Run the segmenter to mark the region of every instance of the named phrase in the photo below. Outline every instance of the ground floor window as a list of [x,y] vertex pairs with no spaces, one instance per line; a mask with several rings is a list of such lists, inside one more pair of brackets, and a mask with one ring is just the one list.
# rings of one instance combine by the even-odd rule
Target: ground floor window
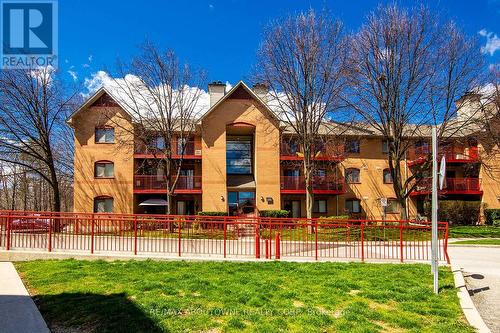
[[345,203],[345,208],[348,213],[359,213],[361,212],[360,201],[357,199],[347,199]]
[[112,213],[113,211],[113,198],[111,197],[106,197],[102,196],[100,197],[96,197],[94,200],[94,212],[97,213]]
[[326,213],[327,211],[327,200],[321,199],[319,200],[314,200],[313,207],[313,212],[316,213]]

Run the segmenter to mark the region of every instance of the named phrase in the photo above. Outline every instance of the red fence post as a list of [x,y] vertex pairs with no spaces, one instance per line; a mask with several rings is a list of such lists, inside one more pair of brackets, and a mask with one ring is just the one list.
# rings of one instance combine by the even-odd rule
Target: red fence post
[[49,218],[48,229],[48,251],[51,252],[52,248],[52,225],[53,219]]
[[361,260],[364,261],[364,221],[361,221],[360,231],[361,235]]
[[448,241],[449,231],[449,226],[447,221],[445,227],[445,232],[444,249],[444,253],[448,264],[450,264],[450,259],[447,250]]
[[268,259],[269,259],[269,249],[270,251],[269,244],[269,239],[265,239],[265,258]]
[[137,255],[137,217],[138,216],[134,215],[134,255]]
[[256,220],[255,231],[255,251],[256,259],[260,259],[260,225],[258,221],[259,220]]
[[11,242],[11,219],[12,219],[10,215],[12,214],[8,213],[6,227],[6,233],[7,231],[6,240],[6,250],[10,250]]
[[275,259],[280,260],[280,235],[281,234],[277,233],[275,235]]
[[177,226],[178,224],[178,256],[181,256],[181,228],[182,226],[181,221],[178,221]]
[[224,237],[223,246],[224,258],[226,258],[226,247],[227,231],[227,219],[224,215],[223,226],[224,224]]
[[318,260],[318,223],[316,219],[315,241],[315,260]]
[[399,222],[400,226],[400,257],[400,261],[403,262],[403,228],[402,221]]
[[95,214],[92,214],[91,225],[91,254],[95,253],[94,252],[94,230],[95,218]]

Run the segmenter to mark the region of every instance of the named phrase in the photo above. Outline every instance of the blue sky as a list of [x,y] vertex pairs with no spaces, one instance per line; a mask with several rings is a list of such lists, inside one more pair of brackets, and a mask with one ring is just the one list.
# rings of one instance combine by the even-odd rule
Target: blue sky
[[[255,0],[163,1],[59,0],[59,68],[70,78],[69,70],[76,75],[80,84],[98,70],[113,69],[117,57],[126,60],[137,53],[137,46],[147,38],[161,47],[173,49],[184,61],[208,71],[208,81],[219,80],[233,83],[248,77],[259,45],[262,27],[274,18],[311,8],[320,9],[325,7],[344,22],[346,29],[350,31],[358,29],[367,14],[382,1],[357,0],[341,1],[265,1]],[[454,19],[466,33],[478,36],[483,46],[490,40],[490,52],[485,55],[490,64],[500,64],[500,10],[500,0],[453,1],[442,0],[424,2],[445,17]],[[398,1],[403,6],[411,6],[411,1]]]

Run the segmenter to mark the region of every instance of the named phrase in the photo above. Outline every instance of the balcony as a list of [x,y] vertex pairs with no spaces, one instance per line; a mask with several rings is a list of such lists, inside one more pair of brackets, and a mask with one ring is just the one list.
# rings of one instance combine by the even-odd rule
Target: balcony
[[[344,179],[342,179],[331,177],[321,177],[313,177],[312,181],[313,187],[313,193],[318,194],[341,194],[346,192]],[[305,180],[303,176],[281,176],[281,194],[306,194],[305,184]]]
[[[445,184],[443,189],[439,191],[439,195],[482,195],[481,184],[481,178],[446,178]],[[425,195],[431,194],[432,190],[432,178],[425,178],[420,180],[418,184],[410,195],[410,196],[414,196]]]
[[[450,147],[446,147],[439,149],[438,154],[438,159],[439,161],[444,155],[447,163],[475,163],[479,161],[479,155],[477,146],[469,147],[452,146]],[[429,146],[423,146],[419,147],[414,147],[408,151],[408,166],[424,163],[429,156],[432,152],[432,148]]]
[[[184,148],[184,152],[182,152],[182,147],[178,143],[175,138],[172,142],[172,148],[174,151],[172,155],[173,159],[180,159],[181,157],[184,159],[201,159],[202,155],[201,140],[202,139],[198,138],[197,139],[191,140],[187,142]],[[147,159],[156,158],[165,158],[165,154],[162,154],[162,150],[153,145],[136,144],[134,152],[134,158],[143,158]]]
[[[167,193],[166,186],[166,179],[164,176],[150,175],[134,175],[134,193]],[[201,188],[202,181],[201,176],[179,176],[174,193],[179,194],[202,194],[202,186]]]
[[[314,157],[314,160],[336,161],[340,161],[344,160],[344,145],[334,145],[328,144],[325,146],[318,150]],[[303,154],[301,150],[296,146],[294,147],[288,143],[281,142],[280,157],[281,160],[303,160]]]

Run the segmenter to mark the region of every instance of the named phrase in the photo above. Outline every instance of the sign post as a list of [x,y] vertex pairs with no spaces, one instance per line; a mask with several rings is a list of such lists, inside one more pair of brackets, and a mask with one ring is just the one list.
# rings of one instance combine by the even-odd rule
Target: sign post
[[[431,264],[433,275],[433,285],[434,293],[437,294],[438,292],[438,220],[438,168],[437,155],[438,151],[437,142],[437,132],[435,127],[432,127],[432,215],[431,213],[432,221],[432,242],[431,240],[432,254]],[[439,184],[441,188],[442,186],[443,180],[439,179]],[[440,178],[444,178],[443,174]],[[440,170],[444,173],[446,171]]]

